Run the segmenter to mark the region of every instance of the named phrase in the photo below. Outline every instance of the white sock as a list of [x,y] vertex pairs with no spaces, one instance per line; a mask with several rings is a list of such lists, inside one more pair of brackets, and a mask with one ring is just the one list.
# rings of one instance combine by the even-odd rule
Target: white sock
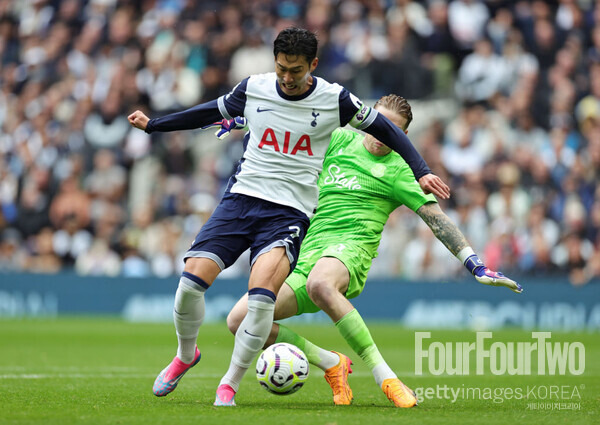
[[340,363],[340,359],[339,355],[331,351],[325,350],[317,346],[318,350],[318,354],[319,360],[312,364],[318,367],[324,371],[339,364]]
[[179,282],[178,288],[176,292],[173,315],[178,341],[177,357],[184,363],[191,363],[194,359],[196,343],[199,329],[203,321],[205,313],[205,305],[204,294],[207,289],[200,285],[203,281],[196,276],[184,272]]
[[385,362],[384,362],[377,365],[372,369],[372,373],[379,388],[381,388],[382,384],[385,379],[393,378],[397,378],[397,376]]
[[232,387],[234,391],[238,391],[240,383],[247,369],[248,369],[268,338],[273,322],[273,318],[275,302],[275,295],[270,291],[260,288],[254,288],[249,291],[248,302],[248,311],[236,332],[234,348],[229,368],[227,372],[222,379],[219,385],[227,384]]

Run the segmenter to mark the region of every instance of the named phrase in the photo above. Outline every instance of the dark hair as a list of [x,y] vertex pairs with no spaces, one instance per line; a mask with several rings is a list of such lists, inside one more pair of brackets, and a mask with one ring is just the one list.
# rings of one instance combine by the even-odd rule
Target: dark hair
[[274,55],[276,58],[279,53],[283,53],[285,55],[304,56],[309,64],[317,57],[318,42],[315,34],[305,29],[293,27],[289,27],[280,32],[274,42]]
[[406,130],[413,118],[411,107],[407,100],[400,96],[393,94],[381,97],[374,105],[375,109],[379,105],[389,110],[398,114],[407,120],[404,126],[403,130]]

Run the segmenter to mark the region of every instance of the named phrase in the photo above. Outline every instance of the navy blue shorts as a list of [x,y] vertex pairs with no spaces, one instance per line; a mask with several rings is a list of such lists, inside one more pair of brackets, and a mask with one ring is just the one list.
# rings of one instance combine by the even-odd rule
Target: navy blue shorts
[[299,255],[301,243],[305,236],[309,225],[309,219],[304,213],[294,208],[274,203],[254,197],[233,193],[226,193],[208,221],[204,224],[184,258],[209,258],[216,262],[222,270],[232,265],[245,250],[250,248],[250,265],[254,264],[259,255],[270,251],[275,247],[284,247],[290,262],[290,272],[294,269]]

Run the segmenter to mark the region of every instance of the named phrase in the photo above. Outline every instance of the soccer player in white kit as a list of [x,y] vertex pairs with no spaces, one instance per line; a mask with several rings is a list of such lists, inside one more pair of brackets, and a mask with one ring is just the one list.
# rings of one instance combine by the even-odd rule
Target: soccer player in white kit
[[268,337],[271,329],[276,296],[285,279],[295,267],[300,247],[318,200],[317,182],[332,131],[347,124],[371,134],[399,153],[410,167],[423,190],[445,200],[450,194],[448,186],[438,177],[434,175],[402,131],[381,114],[367,106],[341,86],[311,75],[318,65],[316,36],[309,31],[297,28],[287,28],[279,33],[274,43],[275,72],[251,76],[239,83],[229,94],[187,110],[151,120],[139,110],[128,116],[131,125],[147,132],[192,129],[209,125],[220,119],[245,116],[250,124],[244,140],[244,153],[220,203],[211,217],[199,232],[185,256],[185,265],[175,297],[174,319],[178,342],[177,356],[157,377],[153,389],[155,395],[164,396],[173,391],[184,374],[200,360],[200,352],[196,344],[199,329],[204,317],[204,294],[222,270],[232,265],[242,252],[250,248],[251,271],[248,286],[248,312],[236,332],[233,352],[229,368],[217,387],[215,406],[235,406],[234,398],[242,378]]

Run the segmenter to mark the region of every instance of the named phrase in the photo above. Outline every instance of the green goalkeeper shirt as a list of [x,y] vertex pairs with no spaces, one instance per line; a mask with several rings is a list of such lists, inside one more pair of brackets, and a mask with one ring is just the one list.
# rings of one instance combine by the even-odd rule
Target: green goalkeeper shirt
[[384,226],[391,212],[401,205],[405,205],[415,211],[427,202],[436,202],[434,195],[425,195],[407,163],[394,151],[384,156],[376,156],[370,153],[362,143],[364,136],[356,132],[338,128],[332,133],[331,142],[325,157],[323,169],[318,181],[319,199],[315,216],[311,220],[309,231],[303,243],[303,247],[343,242],[347,243],[354,242],[365,250],[372,259],[376,257]]

